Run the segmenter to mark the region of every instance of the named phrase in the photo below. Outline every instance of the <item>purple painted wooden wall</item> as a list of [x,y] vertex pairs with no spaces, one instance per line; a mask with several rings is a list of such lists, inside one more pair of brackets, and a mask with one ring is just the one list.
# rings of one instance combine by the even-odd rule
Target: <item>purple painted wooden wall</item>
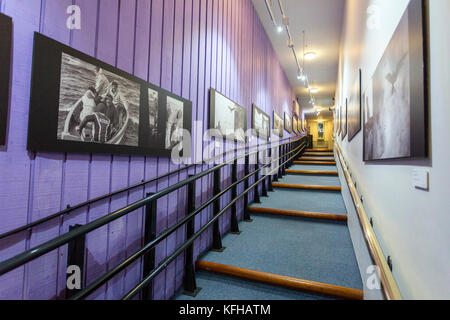
[[[251,106],[253,102],[271,115],[274,108],[282,117],[285,110],[291,113],[294,96],[290,86],[250,0],[0,0],[0,11],[13,18],[14,32],[10,129],[6,151],[0,151],[0,234],[63,209],[69,204],[74,204],[165,173],[178,167],[164,158],[131,156],[30,153],[26,151],[27,130],[33,42],[33,33],[37,31],[193,101],[193,120],[203,121],[204,125],[193,132],[201,137],[208,124],[209,87],[214,87],[249,110],[249,128],[251,119]],[[0,262],[68,231],[70,225],[87,223],[137,200],[147,193],[163,189],[187,177],[186,171],[157,182],[114,197],[37,227],[30,233],[23,233],[0,241]],[[0,299],[58,299],[64,297],[67,250],[64,246],[0,277]],[[136,250],[142,245],[143,210],[139,210],[89,234],[86,240],[86,283],[90,282]],[[118,299],[135,286],[141,277],[141,261],[137,261],[90,297],[94,299]],[[158,233],[175,223],[185,215],[187,189],[182,189],[158,201]],[[154,280],[154,294],[156,299],[169,299],[182,284],[184,258],[181,256]],[[180,230],[157,247],[156,254],[157,262],[173,252],[184,240],[184,231]],[[73,3],[81,7],[82,30],[69,30],[66,26],[66,8]],[[212,196],[212,176],[197,181],[197,204]],[[210,229],[195,242],[196,257],[211,245],[212,233]],[[208,208],[195,221],[196,230],[205,224],[212,215],[212,208]],[[222,179],[224,185],[231,182],[231,169],[225,168]],[[226,232],[229,227],[229,214],[221,219],[221,231]],[[208,165],[191,170],[190,174],[207,169]],[[227,141],[226,150],[232,150],[237,145]],[[243,209],[240,200],[237,214],[242,218]],[[196,145],[196,151],[201,153],[204,145]],[[230,198],[230,193],[222,200],[224,206]],[[262,142],[255,139],[250,144]]]

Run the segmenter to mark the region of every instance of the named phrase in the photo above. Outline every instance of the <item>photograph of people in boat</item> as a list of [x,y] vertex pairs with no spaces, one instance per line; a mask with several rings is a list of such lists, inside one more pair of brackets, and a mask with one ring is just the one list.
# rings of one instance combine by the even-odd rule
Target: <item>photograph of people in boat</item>
[[62,57],[59,105],[58,128],[57,137],[62,140],[139,147],[139,120],[140,88],[139,84],[96,66],[64,53]]

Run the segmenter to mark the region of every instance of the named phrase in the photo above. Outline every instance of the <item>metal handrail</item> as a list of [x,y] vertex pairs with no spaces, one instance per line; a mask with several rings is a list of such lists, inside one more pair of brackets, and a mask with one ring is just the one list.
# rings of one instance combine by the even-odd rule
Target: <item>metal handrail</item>
[[[114,212],[104,216],[89,223],[37,246],[0,263],[0,275],[4,274],[57,248],[75,239],[101,227],[126,215],[148,204],[195,181],[224,167],[229,165],[230,161],[224,163],[216,166],[196,175],[186,179],[156,193],[148,196],[136,202]],[[245,156],[267,150],[267,149],[249,153],[240,157],[236,157],[233,161]],[[300,141],[303,137],[298,139],[284,144],[280,144],[279,146]]]
[[[88,200],[73,206],[69,206],[65,209],[45,217],[9,231],[2,234],[0,234],[0,240],[21,232],[25,231],[42,224],[59,217],[73,212],[74,211],[90,205],[97,202],[114,196],[146,185],[164,178],[170,177],[172,175],[199,165],[203,163],[195,163],[177,169],[146,181],[143,181],[132,186],[126,187],[110,193]],[[257,148],[271,144],[271,142],[268,142],[252,146],[250,145],[224,152],[221,156],[225,156],[230,153],[238,152],[248,148]],[[220,156],[215,156],[211,158],[203,161],[204,162],[208,162],[216,159]],[[291,138],[281,139],[280,141],[290,140]],[[291,142],[289,142],[282,144],[277,145],[279,146],[285,145]],[[248,153],[250,155],[257,152]],[[264,151],[263,149],[258,151]]]
[[365,239],[368,246],[370,254],[379,269],[379,275],[385,297],[389,300],[401,300],[403,299],[397,284],[389,267],[384,254],[378,241],[374,230],[367,215],[354,183],[351,177],[346,164],[343,158],[340,148],[335,141],[335,146],[350,192]]
[[[144,255],[154,248],[161,242],[185,224],[193,219],[206,208],[234,187],[242,183],[246,180],[283,158],[297,151],[295,155],[271,171],[270,174],[296,157],[301,152],[300,148],[304,148],[305,144],[302,145],[289,152],[252,172],[237,181],[233,183],[201,205],[191,213],[189,213],[181,220],[176,224],[162,232],[159,236],[134,253],[129,257],[95,280],[88,286],[84,289],[71,297],[72,300],[76,300],[85,298],[99,288],[110,279],[119,273],[136,260]],[[250,186],[249,190],[253,189],[259,183],[266,178],[264,177],[251,187]],[[238,199],[247,193],[245,191]],[[236,202],[233,200],[230,205]]]
[[[165,258],[157,267],[136,286],[125,295],[122,299],[124,300],[128,300],[132,298],[142,290],[161,272],[197,239],[201,234],[205,231],[225,213],[229,209],[240,199],[249,193],[253,188],[266,179],[267,178],[263,177],[257,181],[246,189],[242,193],[232,200],[218,213],[196,233],[181,246],[170,256]],[[297,151],[297,153],[275,169],[270,172],[274,172],[287,163],[293,160],[296,156],[304,150],[297,150],[305,147],[305,144],[304,144],[289,152],[289,154],[293,152]]]

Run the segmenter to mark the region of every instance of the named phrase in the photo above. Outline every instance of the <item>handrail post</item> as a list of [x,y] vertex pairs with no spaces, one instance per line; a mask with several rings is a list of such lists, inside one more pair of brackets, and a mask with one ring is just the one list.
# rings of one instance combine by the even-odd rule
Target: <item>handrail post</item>
[[[66,272],[72,266],[76,266],[80,271],[79,275],[79,280],[81,283],[81,289],[74,289],[70,290],[66,287],[65,295],[65,299],[68,300],[73,296],[80,291],[83,286],[82,282],[84,272],[85,244],[85,234],[72,240],[68,243],[67,262],[67,267]],[[82,225],[75,225],[69,227],[69,231],[79,228]],[[66,273],[66,283],[70,276]]]
[[[185,253],[185,270],[183,282],[184,288],[184,294],[190,296],[195,297],[200,291],[202,289],[197,287],[195,276],[194,259],[194,244],[192,244],[186,248]],[[188,200],[187,213],[188,215],[193,212],[196,208],[196,181],[193,181],[188,184]],[[195,217],[186,223],[186,239],[190,239],[195,233]],[[192,175],[188,176],[192,178]]]
[[[267,175],[265,175],[265,172],[260,173],[265,176],[265,179],[263,180],[262,187],[262,196],[264,197],[268,197],[267,188]],[[265,166],[267,161],[267,150],[266,148],[263,152],[263,166]]]
[[[269,192],[273,192],[274,190],[272,185],[272,161],[271,163],[271,164],[268,168],[269,172],[268,177],[268,190]],[[272,160],[273,161],[272,157],[273,157],[272,147],[270,147],[268,151],[269,153],[269,158],[271,162]]]
[[[156,232],[157,210],[157,202],[158,201],[154,200],[145,206],[145,223],[144,246],[156,238]],[[153,248],[144,256],[143,277],[144,278],[150,274],[155,267],[155,249]],[[153,285],[151,282],[142,292],[142,300],[153,300]],[[148,197],[155,193],[148,193],[147,196]]]
[[[281,164],[284,162],[284,155],[282,146],[280,144],[279,148],[279,152]],[[279,167],[277,172],[278,178],[277,176],[277,181],[282,178],[282,165],[279,165]]]
[[[234,234],[239,234],[241,233],[239,229],[237,215],[237,203],[232,204],[231,217],[231,233]],[[237,182],[238,180],[238,161],[236,158],[232,166],[232,182],[233,184]],[[237,196],[237,185],[235,185],[232,189],[232,199],[235,199]]]
[[[283,147],[284,151],[284,160],[283,162],[287,161],[289,158],[287,153],[288,151],[288,145],[284,145]],[[286,163],[284,163],[282,167],[282,176],[285,176],[286,174]]]
[[[278,166],[281,161],[281,159],[279,160],[274,164],[278,167],[277,168],[276,172],[271,173],[273,174],[273,182],[277,182],[279,181],[278,176],[279,169]],[[275,148],[272,148],[271,150],[271,154],[273,154],[273,150],[275,150]],[[278,157],[281,156],[279,153],[277,155]],[[279,148],[278,146],[278,150],[280,150]]]
[[[249,207],[248,209],[249,201],[249,193],[247,193],[244,197],[244,221],[247,222],[252,222],[252,220],[250,216]],[[246,155],[245,158],[245,167],[244,172],[245,176],[248,176],[250,171],[249,168],[249,155]],[[246,191],[249,187],[249,178],[246,178],[244,182],[244,188]]]
[[[261,203],[260,198],[259,190],[259,186],[257,183],[254,189],[254,203],[258,203],[257,204]],[[255,171],[260,170],[259,169],[259,149],[256,154],[256,156]],[[258,171],[255,175],[255,182],[259,180],[260,172]]]
[[[219,219],[218,219],[214,222],[213,229],[213,239],[212,250],[215,251],[222,252],[226,249],[222,246],[222,243],[220,229]],[[220,168],[215,171],[214,172],[214,196],[218,195],[221,191],[221,170]],[[220,197],[214,201],[214,216],[216,216],[221,210]]]

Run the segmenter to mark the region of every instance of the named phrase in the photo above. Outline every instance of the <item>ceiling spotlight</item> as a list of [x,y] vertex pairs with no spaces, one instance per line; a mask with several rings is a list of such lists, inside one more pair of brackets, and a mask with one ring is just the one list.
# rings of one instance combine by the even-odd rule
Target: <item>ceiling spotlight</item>
[[283,27],[280,25],[278,25],[277,28],[276,27],[278,33],[281,33],[283,31]]
[[310,51],[311,52],[307,52],[304,54],[304,58],[307,60],[311,60],[315,59],[317,55],[316,52]]

